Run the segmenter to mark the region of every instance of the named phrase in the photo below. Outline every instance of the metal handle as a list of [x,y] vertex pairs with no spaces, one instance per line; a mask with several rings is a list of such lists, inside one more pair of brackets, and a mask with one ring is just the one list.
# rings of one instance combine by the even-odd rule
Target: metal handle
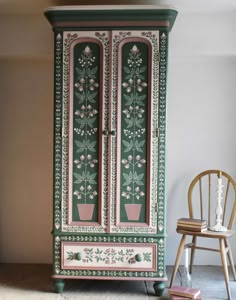
[[103,130],[103,132],[102,132],[104,136],[108,136],[109,135],[109,131],[107,130]]
[[107,136],[105,137],[109,136],[109,134],[113,136],[116,136],[116,131],[114,130],[109,131],[107,130],[103,130],[103,132],[102,132],[104,136]]
[[141,262],[142,261],[142,257],[141,254],[136,254],[135,257],[136,262]]
[[110,134],[113,136],[116,136],[116,131],[115,130],[111,130]]
[[75,259],[79,261],[82,259],[82,254],[79,252],[75,254]]
[[131,264],[135,264],[135,263],[143,261],[142,260],[142,255],[140,254],[136,254],[135,256],[130,258],[128,262]]

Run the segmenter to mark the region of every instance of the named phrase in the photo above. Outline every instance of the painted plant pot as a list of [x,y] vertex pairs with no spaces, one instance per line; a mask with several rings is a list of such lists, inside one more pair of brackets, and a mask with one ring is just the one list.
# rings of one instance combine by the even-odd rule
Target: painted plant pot
[[78,209],[79,217],[82,222],[82,220],[86,220],[88,221],[92,220],[94,208],[94,204],[77,204]]
[[138,221],[140,217],[141,205],[142,204],[125,204],[125,208],[128,220],[131,221]]

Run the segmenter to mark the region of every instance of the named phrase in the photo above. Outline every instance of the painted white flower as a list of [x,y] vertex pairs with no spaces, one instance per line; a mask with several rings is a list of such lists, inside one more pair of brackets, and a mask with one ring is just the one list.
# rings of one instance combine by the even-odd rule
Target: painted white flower
[[89,46],[86,46],[84,52],[83,50],[84,55],[88,56],[89,55],[90,55],[92,51],[91,50]]
[[134,45],[131,50],[131,52],[135,54],[139,52],[139,50],[137,46],[135,45]]

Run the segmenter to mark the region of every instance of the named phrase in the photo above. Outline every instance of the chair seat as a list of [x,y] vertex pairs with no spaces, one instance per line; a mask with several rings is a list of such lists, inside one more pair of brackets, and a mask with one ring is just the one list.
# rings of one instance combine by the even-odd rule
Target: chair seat
[[196,236],[200,237],[211,238],[217,238],[215,239],[224,238],[228,238],[232,236],[235,232],[234,230],[230,230],[223,232],[219,232],[208,230],[201,232],[197,232],[188,230],[176,229],[177,233],[184,235]]

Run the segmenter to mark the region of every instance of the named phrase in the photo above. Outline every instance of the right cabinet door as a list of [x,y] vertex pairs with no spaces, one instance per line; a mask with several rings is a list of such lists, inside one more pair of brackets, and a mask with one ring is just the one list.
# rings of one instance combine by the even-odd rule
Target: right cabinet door
[[157,233],[157,192],[158,128],[158,105],[159,71],[159,31],[112,31],[112,52],[111,113],[110,123],[111,139],[111,185],[112,205],[110,205],[110,214],[111,232],[120,233],[132,233],[153,234]]

